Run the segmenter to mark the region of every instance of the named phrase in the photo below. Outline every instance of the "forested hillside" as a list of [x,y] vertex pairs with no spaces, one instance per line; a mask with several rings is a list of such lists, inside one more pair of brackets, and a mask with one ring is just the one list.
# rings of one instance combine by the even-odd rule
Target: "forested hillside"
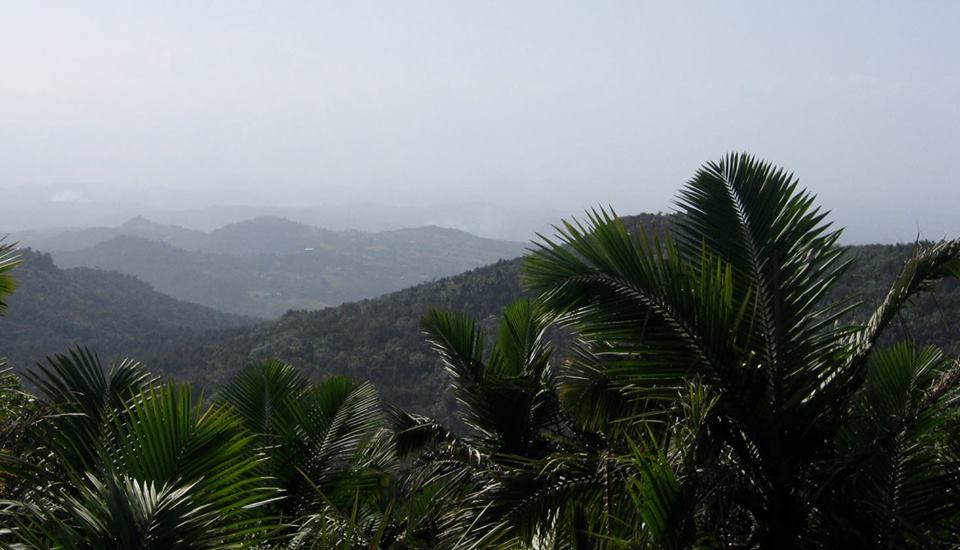
[[[291,309],[315,309],[372,297],[505,259],[522,255],[524,244],[479,238],[460,231],[433,226],[377,233],[325,230],[276,218],[259,218],[206,233],[188,231],[136,220],[124,225],[113,237],[86,248],[60,250],[50,241],[54,260],[60,267],[95,267],[133,275],[175,298],[212,307],[226,312],[274,319]],[[77,235],[64,237],[77,242]],[[90,230],[99,238],[104,234]]]
[[136,278],[118,273],[84,268],[58,269],[49,255],[28,250],[21,251],[23,263],[14,270],[18,289],[8,300],[10,315],[0,318],[0,356],[6,356],[15,368],[28,367],[45,356],[78,344],[89,346],[105,356],[151,354],[181,346],[184,339],[190,335],[251,324],[254,319],[224,313],[205,307],[177,300],[158,292]]
[[[443,391],[447,381],[437,357],[430,352],[420,332],[419,322],[430,307],[465,312],[492,324],[506,305],[523,295],[519,280],[521,260],[505,261],[442,280],[428,283],[376,298],[313,312],[291,312],[275,322],[194,338],[183,347],[169,348],[165,353],[147,358],[153,368],[215,387],[242,366],[267,357],[281,358],[299,367],[315,379],[334,373],[372,380],[386,399],[414,411],[449,419],[454,403]],[[914,245],[873,245],[850,247],[847,253],[855,260],[847,277],[842,280],[835,294],[852,298],[861,297],[863,303],[853,315],[861,319],[877,305],[905,259],[910,255]],[[948,279],[940,292],[918,298],[895,325],[897,331],[926,343],[936,343],[952,351],[960,349],[960,291],[956,282]],[[624,218],[630,226],[660,227],[664,218],[646,215]]]
[[[421,284],[382,296],[315,311],[292,311],[273,322],[252,324],[252,320],[169,298],[132,277],[94,269],[58,269],[47,255],[26,251],[25,264],[16,272],[23,286],[11,299],[11,314],[0,322],[6,336],[2,351],[18,366],[27,365],[76,343],[87,344],[105,356],[129,355],[145,360],[158,371],[214,387],[246,363],[273,356],[295,364],[316,380],[334,372],[373,380],[388,400],[417,411],[448,419],[454,402],[442,392],[447,382],[436,358],[427,348],[419,329],[420,320],[430,307],[467,312],[491,323],[506,305],[523,294],[519,282],[520,260],[502,261],[455,276]],[[212,303],[246,300],[251,309],[258,306],[241,288],[243,264],[261,256],[244,258],[216,255],[220,273],[237,273],[235,282],[213,282],[202,275],[210,266],[188,255],[209,256],[124,236],[113,244],[133,264],[154,266],[153,277],[180,278],[179,285]],[[864,303],[856,312],[861,318],[880,300],[880,294],[912,249],[912,245],[870,245],[848,250],[855,259],[850,276],[842,280],[836,292],[844,296],[862,295]],[[960,293],[955,282],[947,281],[941,293],[920,298],[897,325],[899,333],[955,349],[960,339],[960,330],[951,319],[960,319]],[[661,226],[664,218],[647,215],[625,218],[629,225]]]
[[[467,312],[491,323],[507,304],[523,295],[519,282],[520,260],[502,261],[448,278],[424,283],[379,297],[315,311],[292,311],[274,322],[259,323],[166,297],[132,277],[93,269],[57,269],[47,255],[27,251],[25,265],[16,271],[23,287],[11,298],[11,314],[0,322],[6,336],[2,351],[16,366],[27,365],[78,342],[90,346],[105,356],[127,355],[145,360],[153,369],[214,388],[242,366],[271,356],[289,361],[315,380],[336,372],[374,381],[386,399],[413,410],[449,419],[454,404],[443,390],[447,382],[436,357],[429,351],[420,332],[419,323],[430,307]],[[894,326],[900,334],[956,350],[960,341],[960,291],[954,281],[946,281],[940,293],[919,298]],[[850,275],[841,281],[836,293],[843,296],[862,296],[864,304],[854,313],[862,318],[880,300],[880,295],[911,251],[913,245],[870,245],[848,249],[855,259]],[[182,277],[182,284],[211,301],[243,297],[239,284],[211,284],[202,277],[202,269],[179,255],[191,254],[160,243],[137,243],[128,252],[151,250],[141,261],[154,263],[158,272]],[[624,218],[630,226],[661,227],[663,218],[647,215]],[[221,256],[223,273],[238,269],[242,258]]]
[[280,358],[298,366],[311,378],[318,379],[328,374],[340,373],[371,380],[388,400],[415,411],[426,412],[447,419],[453,407],[452,399],[443,399],[443,388],[448,382],[434,354],[430,353],[420,332],[420,321],[431,306],[467,312],[492,322],[505,305],[522,295],[519,279],[519,260],[503,261],[456,276],[424,284],[376,298],[311,312],[293,310],[278,320],[243,329],[219,332],[192,338],[179,345],[161,349],[160,353],[140,356],[152,369],[209,386],[218,386],[239,368],[256,360],[271,357]]

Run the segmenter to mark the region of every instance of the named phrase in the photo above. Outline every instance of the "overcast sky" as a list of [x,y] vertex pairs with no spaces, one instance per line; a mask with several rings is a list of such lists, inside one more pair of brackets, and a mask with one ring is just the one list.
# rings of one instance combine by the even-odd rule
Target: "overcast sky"
[[611,204],[622,213],[668,210],[672,195],[702,162],[733,150],[749,150],[794,171],[855,234],[908,239],[919,230],[929,237],[960,233],[960,182],[956,168],[960,143],[960,2],[539,2],[505,1],[257,2],[192,0],[180,2],[3,2],[0,12],[0,187],[48,186],[62,200],[82,199],[88,194],[182,199],[190,207],[212,202],[298,206],[324,202],[447,203],[479,201],[517,206],[577,209],[590,204]]

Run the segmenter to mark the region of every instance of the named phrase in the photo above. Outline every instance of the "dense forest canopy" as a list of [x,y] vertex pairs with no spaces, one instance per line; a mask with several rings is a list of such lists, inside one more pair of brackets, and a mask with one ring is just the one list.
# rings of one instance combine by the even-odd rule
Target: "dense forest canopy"
[[202,306],[177,300],[158,292],[134,277],[114,272],[84,268],[58,269],[49,255],[26,249],[19,252],[22,263],[17,269],[18,290],[8,299],[14,315],[0,318],[0,331],[3,335],[2,351],[16,368],[25,370],[46,355],[80,344],[90,346],[105,356],[118,357],[130,354],[145,357],[179,346],[185,339],[213,331],[253,324],[255,319],[225,313]]
[[[221,341],[173,350],[179,359],[155,359],[170,374],[184,378],[197,365],[208,365],[204,380],[219,386],[212,400],[201,399],[189,385],[160,381],[141,363],[121,359],[108,366],[85,348],[62,353],[24,375],[34,395],[25,394],[16,377],[5,376],[0,411],[0,542],[35,548],[207,548],[240,547],[345,548],[955,548],[960,543],[960,364],[951,325],[960,274],[960,240],[846,250],[813,197],[783,170],[742,153],[705,164],[679,192],[677,217],[622,220],[604,209],[560,226],[555,237],[541,239],[530,256],[389,296],[319,312],[289,314],[275,323],[231,330]],[[354,377],[324,376],[275,359],[251,360],[277,354],[309,368],[324,353]],[[8,301],[15,255],[8,246],[0,251],[0,299]],[[441,386],[448,387],[452,403],[430,406]],[[401,336],[418,326],[428,347]],[[380,350],[384,357],[361,355],[363,347]]]

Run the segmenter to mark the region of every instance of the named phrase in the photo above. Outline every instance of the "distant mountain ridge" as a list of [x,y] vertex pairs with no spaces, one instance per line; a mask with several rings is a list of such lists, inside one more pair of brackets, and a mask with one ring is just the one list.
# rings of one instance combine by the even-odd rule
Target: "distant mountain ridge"
[[172,297],[237,314],[273,319],[291,309],[317,309],[379,295],[523,254],[526,244],[480,238],[458,230],[436,227],[422,227],[373,233],[354,231],[332,231],[276,217],[261,217],[228,225],[207,233],[156,223],[139,216],[118,227],[13,235],[24,244],[50,252],[60,267],[93,267],[133,275]]
[[[276,216],[337,231],[352,230],[375,232],[431,225],[459,229],[475,235],[502,240],[527,241],[538,231],[548,230],[553,223],[572,212],[566,209],[502,206],[486,203],[406,204],[372,202],[313,204],[308,200],[306,204],[218,204],[209,197],[158,195],[147,190],[134,194],[126,194],[120,190],[107,191],[95,185],[83,190],[74,187],[31,185],[7,190],[4,202],[0,203],[0,233],[37,233],[37,229],[46,227],[77,228],[112,228],[138,215],[159,223],[208,232],[226,225],[262,216]],[[184,204],[207,204],[203,206],[184,208]]]
[[188,246],[204,239],[206,233],[171,225],[160,224],[137,215],[116,227],[58,228],[43,229],[11,233],[9,238],[23,246],[46,252],[74,251],[92,247],[120,236],[137,237],[181,247]]
[[329,248],[333,246],[363,246],[392,244],[395,239],[407,237],[419,238],[430,233],[476,239],[491,243],[504,243],[523,249],[521,243],[478,237],[460,230],[431,225],[374,232],[351,230],[331,230],[275,216],[261,216],[225,225],[210,231],[201,231],[168,224],[157,223],[142,216],[137,216],[116,227],[58,228],[11,233],[10,239],[37,250],[52,252],[74,251],[92,247],[118,237],[135,237],[163,243],[185,250],[240,255],[292,252],[312,247]]

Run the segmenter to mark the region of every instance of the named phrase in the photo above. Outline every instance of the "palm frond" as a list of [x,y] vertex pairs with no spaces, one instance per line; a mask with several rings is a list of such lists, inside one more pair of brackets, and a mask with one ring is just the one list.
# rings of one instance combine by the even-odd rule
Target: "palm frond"
[[356,382],[341,376],[331,377],[316,385],[309,384],[299,371],[284,363],[271,360],[245,368],[227,384],[215,400],[230,408],[241,420],[246,429],[255,435],[259,449],[266,456],[261,468],[284,490],[283,511],[300,513],[335,501],[341,505],[353,497],[355,491],[377,485],[379,477],[375,470],[385,465],[386,456],[392,452],[375,442],[386,424],[377,392],[370,383]]
[[530,376],[538,380],[549,366],[549,362],[553,349],[546,336],[546,332],[551,320],[539,303],[528,300],[519,300],[509,305],[502,314],[497,337],[490,359],[488,368],[498,377],[515,376]]
[[22,263],[15,243],[4,243],[2,238],[0,238],[0,315],[5,313],[7,305],[5,301],[6,297],[12,293],[16,287],[16,282],[11,275],[11,270]]
[[911,257],[905,261],[891,287],[880,304],[871,315],[864,328],[852,337],[853,353],[849,361],[851,371],[862,372],[862,367],[878,340],[890,323],[905,306],[916,294],[930,290],[937,281],[950,277],[960,278],[960,240],[946,240],[930,246],[917,245]]
[[58,354],[47,359],[47,364],[38,364],[35,370],[24,374],[25,378],[37,388],[40,404],[53,412],[37,428],[36,439],[44,446],[52,449],[57,460],[63,467],[79,472],[94,470],[102,455],[101,443],[108,432],[107,419],[112,411],[122,410],[127,402],[145,388],[154,383],[155,379],[141,363],[127,359],[116,361],[106,373],[99,357],[88,349],[77,347],[64,354]]
[[290,432],[294,421],[292,409],[297,406],[297,401],[307,390],[309,385],[302,373],[288,364],[275,360],[269,360],[244,369],[223,387],[216,397],[216,401],[231,406],[241,418],[247,430],[264,439],[263,446],[271,444],[270,438]]
[[960,372],[960,365],[932,347],[920,348],[907,341],[871,354],[862,391],[857,394],[851,414],[838,435],[844,458],[827,482],[828,490],[822,494],[833,501],[824,503],[831,521],[846,520],[844,530],[879,545],[928,545],[950,531],[960,518],[960,472],[950,460],[951,425],[957,417],[957,406],[960,402],[960,389],[953,383]]
[[386,418],[394,434],[394,444],[398,457],[402,459],[423,455],[429,449],[440,445],[453,443],[458,440],[448,429],[436,421],[426,417],[409,413],[395,406],[388,406],[386,410]]
[[[737,338],[744,320],[745,304],[735,301],[734,274],[729,264],[704,251],[692,262],[682,256],[681,249],[668,237],[648,237],[642,232],[634,239],[613,212],[590,212],[589,225],[568,223],[560,231],[560,242],[545,239],[537,253],[528,257],[524,265],[524,281],[530,288],[542,293],[541,300],[566,324],[572,327],[584,343],[571,371],[561,372],[561,380],[601,380],[609,386],[611,400],[618,392],[622,398],[640,403],[661,399],[673,399],[688,377],[699,376],[744,394],[751,391],[751,372],[741,369],[736,357],[748,343]],[[603,377],[583,376],[589,371],[602,372]],[[648,412],[662,408],[654,406]]]
[[302,407],[296,409],[298,439],[288,448],[297,455],[288,459],[301,478],[290,487],[291,496],[300,501],[304,510],[323,502],[343,508],[359,494],[367,498],[378,494],[393,456],[385,430],[382,407],[375,389],[369,382],[358,383],[343,377],[332,377],[305,393]]
[[159,483],[181,479],[196,483],[196,489],[203,492],[208,505],[244,507],[276,496],[275,491],[263,487],[263,479],[253,471],[263,459],[252,452],[254,438],[226,408],[215,405],[208,408],[195,402],[189,386],[168,385],[146,389],[122,410],[112,411],[109,420],[116,435],[106,445],[112,468],[135,479]]
[[837,244],[841,231],[832,229],[826,218],[828,213],[815,206],[815,196],[798,188],[798,180],[783,170],[744,154],[731,154],[719,162],[708,162],[682,190],[678,199],[681,215],[677,224],[679,243],[690,258],[704,247],[733,266],[736,296],[750,296],[745,314],[748,321],[740,327],[749,334],[739,338],[750,353],[756,354],[763,367],[768,386],[765,398],[771,403],[770,414],[782,409],[797,414],[797,408],[815,396],[810,408],[828,408],[837,391],[826,384],[844,370],[831,359],[842,349],[846,329],[835,324],[857,304],[826,302],[828,294],[851,264]]
[[422,329],[433,349],[437,351],[452,379],[451,387],[460,407],[459,413],[464,423],[477,431],[490,447],[506,453],[526,454],[539,436],[535,434],[555,420],[559,410],[553,386],[553,371],[549,368],[552,349],[545,334],[551,320],[538,303],[522,300],[507,306],[499,327],[499,336],[489,354],[485,354],[485,336],[475,321],[465,315],[431,310],[422,321]]
[[112,473],[103,478],[89,475],[77,495],[52,495],[57,507],[55,511],[33,504],[13,503],[4,511],[15,539],[30,548],[91,549],[98,548],[187,549],[244,548],[268,540],[271,527],[259,518],[226,516],[222,510],[197,497],[194,484],[162,484],[140,481]]
[[150,377],[137,363],[121,362],[104,378],[94,355],[77,352],[73,357],[61,356],[37,381],[43,382],[51,413],[39,423],[34,436],[45,451],[32,466],[37,486],[8,510],[16,527],[13,538],[38,547],[85,548],[107,546],[162,548],[170,547],[229,548],[266,541],[277,527],[261,510],[278,495],[267,479],[256,471],[260,458],[253,447],[253,436],[245,432],[240,421],[225,407],[207,408],[193,398],[189,386],[144,386],[131,395],[133,388]]

